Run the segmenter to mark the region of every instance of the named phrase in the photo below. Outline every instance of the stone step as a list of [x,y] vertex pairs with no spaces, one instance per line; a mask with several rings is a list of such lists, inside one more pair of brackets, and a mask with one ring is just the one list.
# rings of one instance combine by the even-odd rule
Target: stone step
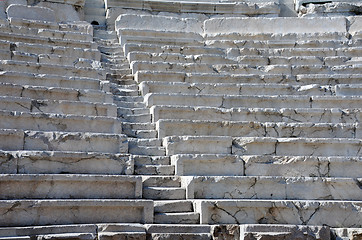
[[71,77],[83,77],[94,78],[104,80],[105,76],[100,69],[95,69],[87,67],[82,67],[64,66],[53,64],[35,63],[19,61],[9,60],[0,60],[0,68],[4,71],[12,71],[15,69],[20,72],[39,74],[52,74],[56,73],[60,75]]
[[[337,70],[332,72],[332,69],[326,66],[322,67],[312,65],[302,68],[304,67],[297,68],[297,66],[283,65],[252,66],[245,64],[214,64],[192,63],[170,63],[151,61],[133,61],[130,65],[133,74],[135,74],[139,71],[154,71],[173,72],[196,73],[221,74],[225,73],[232,74],[278,74],[291,75],[293,69],[293,74],[304,74],[311,70],[315,71],[310,73],[339,73]],[[359,70],[358,66],[354,66],[348,68],[349,72],[352,69],[356,71],[357,74]],[[348,73],[354,73],[353,71]],[[316,72],[321,71],[323,72]]]
[[205,46],[187,46],[168,45],[158,46],[160,45],[149,43],[151,44],[149,44],[128,43],[124,45],[124,52],[126,56],[131,52],[138,52],[159,53],[175,53],[189,55],[206,54],[210,54],[223,55],[225,54],[224,49]]
[[[272,36],[277,35],[278,37],[285,36],[284,40],[294,39],[299,36],[304,37],[310,37],[317,40],[319,35],[319,39],[338,39],[338,35],[342,39],[346,39],[345,32],[346,34],[346,24],[342,21],[343,17],[331,19],[320,17],[317,22],[309,18],[302,18],[294,17],[286,19],[287,18],[278,18],[274,19],[268,18],[259,18],[237,17],[232,18],[227,18],[224,20],[221,18],[215,18],[204,21],[204,34],[210,36],[215,36],[218,38],[226,38],[223,36],[233,36],[234,38],[239,35],[243,36],[248,34],[250,38],[259,39],[254,35],[265,36]],[[239,24],[245,24],[245,28],[238,28]],[[309,29],[304,27],[309,24],[311,24]],[[273,27],[268,28],[264,27],[269,25]]]
[[[185,64],[188,63],[211,64],[244,64],[254,66],[279,65],[288,65],[299,66],[303,65],[332,66],[350,64],[360,64],[361,60],[357,57],[352,57],[351,55],[345,56],[333,56],[335,55],[327,56],[303,56],[275,56],[271,54],[253,55],[242,55],[241,57],[239,53],[228,52],[227,56],[224,54],[204,54],[190,55],[175,53],[161,53],[139,52],[136,51],[128,53],[127,58],[130,63],[137,61],[143,61],[162,62],[166,58],[168,63],[181,63]],[[357,52],[355,56],[359,56]]]
[[[151,223],[153,222],[153,202],[148,200],[112,200],[108,199],[88,200],[62,200],[59,199],[55,200],[0,200],[0,208],[3,216],[0,222],[0,226],[20,226],[62,224],[92,223],[97,222]],[[53,217],[58,216],[56,219]],[[7,210],[12,209],[12,211]]]
[[[135,168],[135,174],[140,175],[174,175],[175,171],[175,170],[174,166],[170,165],[157,165],[153,164],[149,165],[147,164],[143,164],[145,165],[136,165]],[[152,156],[153,153],[149,154]]]
[[91,42],[94,38],[88,33],[81,32],[77,31],[69,31],[69,29],[63,29],[61,30],[57,29],[37,28],[22,26],[10,25],[8,26],[0,25],[0,29],[2,30],[2,33],[14,33],[24,35],[22,36],[35,37],[46,38],[58,40],[67,40],[74,41]]
[[143,190],[143,197],[144,199],[163,200],[170,199],[168,200],[181,199],[185,199],[186,195],[186,193],[185,189],[178,187],[144,187]]
[[38,86],[49,87],[53,87],[83,89],[87,89],[98,90],[102,89],[103,83],[97,79],[84,77],[65,76],[50,74],[45,74],[31,73],[12,71],[1,71],[0,74],[1,78],[1,82],[6,83],[10,83],[20,85]]
[[116,107],[114,104],[102,103],[90,103],[77,101],[57,100],[51,100],[35,99],[20,97],[0,96],[0,103],[1,109],[10,111],[14,111],[40,113],[70,114],[80,115],[95,116],[101,116],[116,117]]
[[0,174],[0,181],[3,188],[0,194],[0,199],[6,200],[11,199],[133,199],[142,197],[142,181],[141,177],[133,176],[103,175],[56,174]]
[[199,177],[190,177],[187,185],[187,199],[262,199],[285,200],[291,200],[295,199],[302,200],[360,200],[362,196],[359,186],[362,179],[342,178],[298,177],[270,177],[262,176],[258,177],[240,176],[220,176],[216,177],[210,176],[207,177],[201,176]]
[[[195,38],[179,37],[173,36],[175,37],[168,37],[168,38],[160,36],[147,36],[121,35],[119,39],[119,43],[123,46],[130,43],[133,44],[156,44],[162,46],[166,45],[185,46],[203,46],[204,44],[201,40],[197,40],[197,38]],[[178,35],[186,34],[183,32]],[[149,33],[153,34],[152,32]]]
[[9,23],[14,26],[23,27],[27,27],[43,29],[50,29],[64,31],[72,31],[76,32],[92,34],[93,30],[92,26],[87,22],[83,21],[60,22],[60,23],[46,21],[42,21],[25,19],[10,18]]
[[192,201],[188,200],[163,200],[161,201],[154,201],[154,209],[155,213],[180,213],[193,212],[193,205]]
[[212,239],[212,234],[208,233],[191,233],[187,232],[189,233],[151,233],[150,235],[152,239],[158,239],[171,240],[175,239],[194,240],[208,240]]
[[280,123],[264,122],[225,121],[189,120],[176,120],[160,119],[156,124],[156,129],[158,132],[158,138],[162,139],[169,136],[181,136],[185,135],[192,136],[228,136],[237,137],[241,136],[246,137],[279,137],[286,138],[299,137],[322,138],[362,138],[362,128],[357,124],[335,123],[292,123],[278,122]]
[[[116,81],[120,81],[115,83],[117,83],[121,85],[123,85],[122,82],[122,80],[127,80],[131,82],[128,84],[134,84],[134,82],[132,78],[130,77],[133,76],[129,73],[129,69],[125,69],[125,73],[123,75],[122,73],[118,74],[110,73],[106,74],[106,79],[111,81],[115,80]],[[130,81],[131,80],[133,81]]]
[[27,35],[11,32],[13,33],[7,32],[0,32],[0,38],[1,40],[5,40],[13,42],[23,42],[28,43],[41,44],[59,46],[63,46],[80,48],[91,49],[95,49],[97,48],[97,44],[91,41],[84,41],[65,39],[58,39],[54,38],[44,37],[33,35]]
[[116,133],[117,134],[122,133],[121,124],[118,118],[100,117],[84,116],[70,115],[58,114],[36,113],[0,110],[0,121],[2,124],[2,128],[11,129],[43,131],[53,131],[82,132],[112,133]]
[[119,88],[118,87],[117,91],[113,91],[113,94],[120,96],[139,96],[139,92],[137,88],[136,90],[124,88],[123,89]]
[[158,136],[158,132],[155,130],[127,130],[123,133],[130,137],[139,138],[157,138]]
[[195,73],[173,72],[140,70],[135,75],[135,79],[139,84],[143,81],[184,82],[196,84],[201,83],[212,83],[216,84],[221,83],[229,83],[238,84],[251,83],[264,84],[266,83],[300,85],[312,85],[317,83],[321,85],[351,84],[358,84],[361,77],[361,74],[300,74],[296,76],[277,74],[235,74],[221,73],[217,74],[213,73],[205,74],[207,73]]
[[224,154],[247,155],[275,155],[279,156],[283,155],[290,156],[343,156],[356,157],[361,155],[361,139],[337,138],[283,138],[261,137],[245,137],[235,138],[224,136],[172,136],[163,139],[163,145],[166,149],[166,156],[177,154]]
[[161,140],[157,138],[146,139],[128,138],[129,146],[131,147],[136,146],[151,147],[155,146],[160,147],[161,145]]
[[179,176],[272,176],[295,177],[325,177],[356,178],[360,177],[358,170],[362,164],[361,157],[348,157],[342,156],[338,157],[304,156],[279,156],[257,155],[244,155],[240,156],[234,155],[208,154],[178,154],[171,156],[171,164],[175,166],[175,174]]
[[[151,27],[146,25],[152,24],[152,20],[158,17],[158,20],[171,21],[175,20],[177,18],[172,18],[165,16],[156,16],[144,15],[140,16],[128,14],[120,16],[116,28],[115,28],[118,36],[126,38],[126,39],[134,37],[134,39],[138,38],[143,39],[141,38],[147,39],[147,38],[156,40],[154,42],[158,43],[157,40],[172,40],[174,37],[174,41],[188,39],[192,41],[203,41],[203,37],[199,32],[191,30],[191,27],[187,26],[183,27],[190,28],[185,31],[178,29],[170,29],[171,27],[169,25],[169,29],[165,31],[164,29],[154,29],[159,26],[153,26]],[[141,25],[135,27],[133,23],[126,22],[122,25],[121,21],[129,21],[129,20],[133,21],[138,20],[139,22],[146,21]],[[197,20],[193,18],[185,18],[183,21],[195,24]],[[196,29],[198,26],[195,26]]]
[[[202,212],[200,224],[261,224],[282,224],[305,225],[318,225],[322,222],[331,227],[348,227],[350,228],[359,226],[361,220],[355,220],[360,218],[360,213],[359,209],[361,205],[361,201],[329,201],[323,200],[319,201],[299,200],[195,200],[196,210]],[[286,220],[284,217],[289,216]],[[272,207],[272,212],[269,211]],[[211,216],[218,216],[217,218]],[[242,214],[240,211],[242,208]]]
[[184,213],[155,213],[154,218],[154,223],[161,224],[195,224],[200,223],[200,215],[199,213],[189,212],[191,213],[188,212]]
[[[52,54],[42,54],[38,56],[35,56],[39,64],[49,64],[66,66],[75,67],[88,67],[88,68],[92,67],[96,69],[100,69],[101,65],[99,61],[95,61],[91,59],[80,58],[76,57],[69,57],[60,55]],[[11,59],[16,60],[23,61],[25,60],[14,58]]]
[[305,65],[278,64],[270,65],[262,65],[236,64],[215,64],[193,63],[169,63],[153,61],[133,61],[130,66],[134,75],[138,71],[156,71],[194,73],[206,73],[221,74],[225,73],[232,74],[260,74],[264,75],[269,74],[297,75],[304,74],[359,74],[361,71],[362,64],[347,64],[334,66],[318,65],[309,64]]
[[[287,57],[304,56],[332,57],[334,56],[345,57],[358,57],[362,50],[362,47],[359,46],[355,47],[347,46],[342,47],[338,48],[330,48],[326,47],[314,48],[299,48],[295,47],[287,48],[251,48],[245,47],[239,48],[233,48],[228,50],[228,57],[247,56],[262,56],[266,57],[277,56]],[[214,47],[221,47],[219,46],[211,46]]]
[[[93,41],[97,43],[99,47],[100,46],[106,46],[116,44],[118,44],[118,38],[115,34],[115,36],[110,36],[110,38],[109,39],[93,35]],[[95,31],[106,31],[105,28],[96,27]]]
[[[118,106],[116,107],[123,108],[127,108],[131,109],[140,108],[144,108],[146,107],[144,102],[125,101],[120,99],[114,98],[114,103]],[[141,115],[143,115],[142,113]]]
[[94,33],[94,37],[101,38],[99,39],[104,39],[108,40],[117,39],[117,33],[115,31],[99,30],[95,30]]
[[103,68],[108,69],[127,69],[129,68],[129,64],[127,63],[113,63],[108,61],[110,61],[109,59],[105,59],[105,60],[106,61],[101,63]]
[[286,238],[294,239],[301,238],[324,239],[329,240],[331,233],[330,228],[326,226],[315,226],[293,225],[288,225],[272,224],[274,225],[266,224],[245,224],[240,226],[240,240],[249,240],[255,238]]
[[142,96],[120,96],[116,95],[115,97],[114,95],[114,100],[118,101],[129,102],[137,102],[142,103],[144,101],[144,97]]
[[132,146],[129,148],[129,152],[130,154],[141,155],[160,156],[165,156],[166,151],[164,148],[160,147],[152,147],[136,146]]
[[125,86],[134,85],[135,83],[134,78],[133,80],[133,75],[122,75],[124,76],[115,77],[117,78],[112,78],[112,77],[107,80],[112,84],[114,84],[119,85],[124,87]]
[[62,29],[58,23],[57,22],[49,21],[34,20],[26,19],[22,18],[22,19],[12,17],[9,19],[7,19],[6,23],[2,23],[1,25],[5,25],[5,27],[9,27],[13,26],[20,27],[25,27],[29,28],[30,27],[34,28],[47,29],[60,30]]
[[123,120],[123,121],[127,122],[131,122],[146,123],[151,122],[151,116],[148,112],[148,114],[142,114],[126,115],[122,114],[117,116]]
[[7,151],[31,150],[48,151],[69,151],[92,152],[119,153],[128,153],[128,144],[126,136],[118,134],[94,133],[70,132],[59,132],[33,131],[27,130],[25,131],[13,129],[0,129],[0,135],[2,140],[0,143],[0,149]]
[[97,238],[103,240],[108,239],[111,237],[123,237],[131,236],[135,239],[140,240],[146,240],[146,235],[145,228],[142,224],[128,223],[120,223],[116,224],[108,223],[98,224],[78,224],[56,225],[42,226],[20,227],[4,227],[0,228],[0,232],[1,238],[18,239],[26,238],[29,239],[33,238],[45,240],[46,239],[82,239],[89,240]]
[[108,69],[109,74],[114,75],[112,76],[113,78],[115,74],[116,77],[120,76],[132,74],[131,68],[130,70],[128,67],[124,69]]
[[150,225],[146,225],[147,231],[154,239],[158,238],[170,240],[173,239],[196,240],[208,240],[212,239],[212,226],[208,225],[204,225],[196,224],[198,225],[188,224],[154,224]]
[[170,165],[170,158],[165,156],[151,156],[137,155],[133,155],[134,163],[136,165],[140,165],[138,166],[145,165]]
[[143,186],[144,187],[169,187],[180,188],[181,186],[181,178],[177,176],[142,176]]
[[0,151],[0,170],[2,173],[13,174],[91,174],[100,174],[104,175],[113,174],[120,175],[129,174],[133,174],[134,168],[134,161],[128,155],[122,154],[114,154],[99,152],[101,153],[89,152],[75,152],[67,151],[69,152],[49,151],[30,151],[22,150],[20,151]]
[[154,130],[155,128],[155,124],[151,123],[133,123],[125,122],[121,124],[123,125],[122,126],[123,130]]
[[122,45],[113,44],[112,45],[106,46],[98,46],[99,51],[103,53],[110,54],[118,54],[122,56],[124,56],[123,50],[121,46]]
[[[149,114],[149,109],[145,108],[129,108],[119,107],[117,108],[118,116],[134,115],[138,115]],[[142,129],[143,130],[151,130],[155,128],[153,126],[152,128]],[[144,123],[138,123],[141,124],[146,124]],[[129,124],[128,122],[127,124]]]
[[300,123],[304,122],[321,123],[342,123],[340,122],[350,123],[361,122],[358,120],[362,119],[362,114],[359,108],[354,109],[326,108],[248,108],[233,108],[229,109],[214,107],[199,107],[177,106],[154,106],[149,109],[152,116],[152,122],[156,122],[161,119],[188,120],[232,121],[250,121],[271,122]]
[[234,64],[238,63],[238,61],[227,59],[225,55],[211,54],[183,55],[185,54],[171,53],[160,53],[138,52],[129,52],[127,56],[128,61],[131,63],[135,61],[155,61],[159,62],[166,61],[166,59],[168,63],[192,63],[215,64]]
[[283,95],[242,95],[244,96],[236,95],[227,95],[195,94],[161,93],[151,93],[145,95],[145,103],[148,108],[157,105],[165,105],[203,107],[210,107],[233,108],[241,107],[256,108],[360,108],[362,99],[361,96],[305,96]]
[[113,55],[114,54],[101,53],[101,58],[102,62],[112,64],[125,64],[127,67],[124,68],[129,68],[129,64],[126,58],[122,55],[117,55],[119,54]]
[[37,36],[50,38],[53,39],[57,39],[70,40],[74,41],[75,40],[87,42],[92,42],[94,37],[89,34],[85,33],[73,32],[65,31],[61,31],[45,29],[39,29],[37,32]]
[[171,156],[177,154],[199,154],[203,153],[204,154],[208,153],[213,154],[231,154],[231,150],[233,140],[232,137],[222,136],[173,136],[171,137],[165,137],[162,144],[166,151],[166,156]]
[[348,84],[331,86],[332,85],[320,85],[316,84],[312,85],[295,85],[287,84],[265,83],[266,84],[248,83],[235,84],[231,83],[220,83],[216,84],[212,83],[200,83],[166,82],[144,81],[139,84],[140,91],[143,96],[149,93],[172,93],[195,94],[233,95],[305,95],[337,95],[343,95],[343,89],[346,93],[350,88],[351,90],[349,95],[355,94],[357,97],[359,94],[359,89],[361,85],[357,84],[349,85]]
[[89,89],[83,90],[85,89],[66,88],[60,87],[33,86],[29,85],[23,85],[3,82],[0,82],[0,96],[18,97],[22,97],[34,99],[53,100],[66,100],[73,101],[90,102],[97,103],[95,102],[109,103],[113,103],[113,96],[109,93],[98,90]]
[[[171,165],[175,166],[175,174],[178,176],[241,176],[245,175],[245,170],[244,168],[246,164],[241,156],[226,154],[220,154],[177,154],[171,156]],[[265,168],[267,166],[261,165]],[[268,172],[270,174],[274,172]]]
[[[227,48],[246,48],[277,49],[285,49],[294,48],[298,49],[307,48],[311,49],[322,48],[332,48],[355,47],[360,46],[361,42],[360,40],[339,39],[338,37],[333,39],[312,39],[318,36],[314,35],[314,36],[309,35],[310,39],[303,39],[306,35],[295,35],[294,39],[281,39],[281,34],[276,34],[270,35],[266,34],[262,35],[258,35],[250,34],[240,35],[236,38],[231,35],[229,36],[220,34],[219,36],[209,37],[205,40],[206,46],[212,47]],[[259,37],[261,39],[256,39]],[[290,36],[289,34],[285,34]]]
[[[256,154],[261,155],[272,154],[270,155],[302,156],[345,156],[354,157],[361,156],[361,139],[335,138],[329,139],[331,138],[235,138],[233,140],[232,153],[238,155],[251,155]],[[263,144],[263,148],[261,152],[259,144]]]

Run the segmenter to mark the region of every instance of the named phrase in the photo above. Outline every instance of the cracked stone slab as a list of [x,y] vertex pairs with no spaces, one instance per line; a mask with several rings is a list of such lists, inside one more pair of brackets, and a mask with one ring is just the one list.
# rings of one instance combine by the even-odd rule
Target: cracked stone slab
[[87,175],[63,174],[59,175],[55,174],[15,174],[11,175],[7,174],[0,174],[0,186],[3,190],[0,194],[0,199],[65,199],[69,198],[76,199],[127,199],[142,198],[142,181],[141,177],[133,176],[101,175]]
[[232,138],[225,136],[173,136],[171,137],[167,137],[163,139],[163,145],[166,149],[166,155],[170,155],[186,153],[196,153],[194,154],[203,153],[210,153],[227,154],[231,153],[231,148]]
[[362,194],[360,187],[362,179],[342,178],[293,177],[267,176],[261,176],[257,177],[249,176],[245,176],[233,177],[229,176],[207,177],[201,176],[192,178],[187,186],[187,192],[188,198],[201,199],[273,199],[278,200],[282,199],[289,200],[297,199],[300,200],[317,199],[322,200],[345,200],[345,199],[358,201],[362,198]]
[[351,157],[347,156],[335,157],[299,156],[272,156],[253,155],[249,156],[241,156],[241,158],[244,162],[245,166],[245,176],[273,176],[296,177],[345,177],[357,178],[361,176],[361,171],[362,161],[361,157]]
[[87,233],[96,235],[97,227],[97,225],[93,224],[74,224],[72,225],[61,225],[39,226],[34,226],[28,227],[30,226],[22,227],[0,227],[0,236],[3,237],[16,237],[40,235],[56,234],[79,233]]
[[3,128],[14,129],[24,129],[42,131],[64,131],[73,132],[71,131],[80,132],[78,131],[87,132],[92,132],[96,131],[99,133],[113,133],[120,134],[122,131],[121,126],[121,122],[116,118],[100,117],[80,116],[60,114],[32,113],[12,111],[0,111],[0,119]]
[[126,154],[113,154],[89,152],[68,152],[46,151],[0,151],[0,168],[2,173],[6,173],[13,174],[17,173],[22,174],[60,174],[64,173],[77,174],[116,174],[118,175],[133,174],[134,170],[134,160]]
[[350,227],[361,227],[361,201],[322,201],[282,200],[200,200],[195,201],[196,207],[196,211],[200,213],[201,219],[201,224],[260,224],[284,224],[307,225],[319,225],[322,223],[331,227],[339,227],[343,226]]
[[191,135],[198,136],[226,136],[237,137],[241,136],[248,137],[303,137],[326,138],[359,138],[361,128],[356,124],[348,124],[342,123],[338,124],[324,123],[289,123],[279,122],[277,123],[249,121],[225,121],[175,120],[162,119],[157,121],[156,125],[156,129],[158,132],[158,137],[162,138],[170,136]]
[[175,174],[179,176],[192,176],[196,175],[203,176],[211,176],[220,175],[224,176],[233,175],[240,176],[244,175],[244,163],[242,159],[238,156],[234,155],[212,154],[178,154],[171,156],[171,164],[175,166]]
[[93,152],[116,153],[128,153],[128,145],[127,136],[120,134],[93,133],[85,132],[87,133],[77,132],[57,132],[29,131],[25,131],[23,147],[20,149],[29,150],[60,151],[72,151]]
[[362,152],[361,153],[362,146],[361,139],[325,138],[276,138],[260,137],[256,138],[248,137],[242,138],[234,138],[233,140],[232,153],[238,155],[275,155],[280,156],[284,155],[291,156],[341,156],[356,157],[361,156]]
[[73,77],[65,76],[50,74],[45,74],[27,73],[15,71],[2,71],[0,74],[1,78],[8,83],[20,85],[32,85],[48,87],[76,88],[80,89],[84,89],[101,90],[101,82],[97,79],[88,78],[80,77]]
[[240,240],[251,240],[256,238],[267,239],[284,239],[289,240],[302,238],[300,239],[326,240],[330,240],[330,228],[327,226],[320,226],[288,225],[283,225],[275,224],[271,225],[261,224],[244,224],[240,226]]
[[106,223],[102,224],[82,224],[60,225],[41,226],[23,227],[0,227],[0,237],[4,237],[4,239],[30,239],[34,237],[38,239],[77,239],[81,240],[98,238],[101,239],[120,239],[120,237],[124,237],[131,236],[135,239],[140,240],[146,240],[146,233],[145,228],[142,224],[128,223],[120,223],[116,224],[112,223]]
[[[54,224],[84,224],[97,222],[110,223],[114,222],[123,223],[153,223],[153,202],[150,200],[112,200],[108,199],[88,200],[81,200],[0,200],[0,213],[2,217],[0,221],[0,226],[21,226]],[[19,218],[20,214],[23,217]]]
[[321,108],[309,109],[311,108],[256,108],[238,107],[230,109],[215,107],[201,107],[161,105],[151,106],[150,110],[152,117],[152,122],[156,122],[161,119],[190,120],[229,121],[249,121],[272,122],[283,122],[288,123],[297,122],[299,123],[304,122],[317,123],[321,122],[328,123],[337,123],[341,122],[348,123],[352,123],[359,122],[359,119],[362,119],[362,113],[359,109]]
[[214,34],[229,33],[277,33],[306,33],[345,32],[347,31],[345,18],[341,17],[321,18],[281,18],[283,17],[275,18],[245,18],[231,17],[229,18],[216,18],[204,21],[204,25],[205,33],[210,35]]

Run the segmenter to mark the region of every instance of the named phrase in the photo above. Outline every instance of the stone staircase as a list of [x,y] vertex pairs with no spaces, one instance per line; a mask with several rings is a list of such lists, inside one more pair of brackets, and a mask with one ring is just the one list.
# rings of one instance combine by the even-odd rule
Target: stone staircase
[[[352,240],[361,239],[361,156],[362,142],[360,122],[361,116],[361,21],[360,17],[308,18],[281,18],[279,4],[272,1],[261,1],[257,3],[205,1],[192,2],[162,1],[85,1],[85,22],[62,22],[34,20],[8,14],[8,20],[0,20],[0,86],[0,239],[200,239],[205,240],[230,239],[287,239]],[[51,10],[33,6],[17,6],[25,11],[37,11],[44,14]]]
[[[127,135],[122,134],[121,122],[117,115],[117,107],[113,102],[113,96],[110,91],[110,84],[100,63],[101,55],[93,41],[93,28],[88,22],[55,23],[51,21],[29,20],[20,19],[11,15],[8,10],[8,20],[1,21],[1,52],[3,56],[1,62],[1,116],[0,161],[1,165],[0,184],[1,239],[32,239],[35,235],[40,239],[91,239],[100,236],[98,229],[104,228],[105,233],[108,237],[127,236],[129,231],[145,236],[144,229],[140,232],[132,225],[113,224],[95,225],[95,223],[153,223],[153,201],[142,200],[142,178],[137,176],[121,176],[134,173],[133,160],[128,153]],[[15,5],[18,10],[30,13],[35,11],[41,14],[52,10],[46,8]],[[42,227],[51,224],[55,226]],[[75,226],[66,224],[79,224]],[[89,223],[94,225],[84,226]]]
[[[303,32],[305,22],[314,20],[286,19],[279,24],[289,26],[289,32],[280,33],[278,28],[255,33],[242,29],[240,33],[233,29],[228,33],[221,33],[229,26],[239,26],[238,21],[249,21],[256,29],[260,20],[230,18],[208,20],[197,30],[197,19],[182,19],[175,16],[157,16],[124,14],[118,18],[115,25],[122,45],[144,101],[151,113],[152,123],[156,125],[157,135],[175,167],[175,174],[182,178],[181,184],[186,190],[186,203],[182,194],[174,200],[162,201],[162,206],[168,206],[175,211],[189,208],[191,214],[200,218],[200,224],[288,224],[317,226],[326,225],[338,233],[342,223],[351,229],[360,226],[357,219],[361,216],[360,205],[361,195],[359,174],[352,169],[360,169],[361,131],[358,123],[360,116],[359,55],[360,41],[358,32],[345,33],[347,28],[320,30],[318,23],[314,29]],[[241,233],[241,239],[253,239],[270,234],[278,239],[290,238],[290,233],[260,225],[261,230]],[[159,214],[159,202],[155,201],[155,222],[168,215],[168,223],[197,223],[182,213],[184,221],[173,221],[171,214]],[[193,199],[193,208],[183,206],[189,203]],[[342,166],[354,166],[342,172]],[[169,29],[159,24],[167,22]],[[288,25],[288,22],[296,22],[296,26]],[[348,224],[346,219],[356,219]],[[144,196],[149,190],[144,188]]]

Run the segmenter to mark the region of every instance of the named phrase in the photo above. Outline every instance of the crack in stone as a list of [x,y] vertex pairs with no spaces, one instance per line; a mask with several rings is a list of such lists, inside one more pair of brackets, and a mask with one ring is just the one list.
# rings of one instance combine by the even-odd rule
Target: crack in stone
[[10,212],[14,211],[15,208],[19,206],[21,206],[21,202],[20,201],[16,201],[6,212],[2,214],[3,216],[9,213]]
[[236,211],[234,215],[222,208],[217,205],[217,203],[215,203],[213,204],[216,209],[221,210],[221,211],[226,213],[228,215],[233,218],[236,223],[236,224],[240,225],[239,221],[238,220],[235,216],[235,215],[241,211],[241,209],[237,211]]

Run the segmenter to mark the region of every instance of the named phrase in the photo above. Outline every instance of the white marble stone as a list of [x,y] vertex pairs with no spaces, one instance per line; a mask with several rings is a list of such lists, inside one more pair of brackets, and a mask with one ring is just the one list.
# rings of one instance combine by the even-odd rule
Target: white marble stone
[[55,22],[54,11],[49,8],[44,7],[28,6],[17,4],[11,4],[11,5],[7,7],[6,11],[8,19],[9,18],[18,18],[30,20],[35,20],[46,21]]

